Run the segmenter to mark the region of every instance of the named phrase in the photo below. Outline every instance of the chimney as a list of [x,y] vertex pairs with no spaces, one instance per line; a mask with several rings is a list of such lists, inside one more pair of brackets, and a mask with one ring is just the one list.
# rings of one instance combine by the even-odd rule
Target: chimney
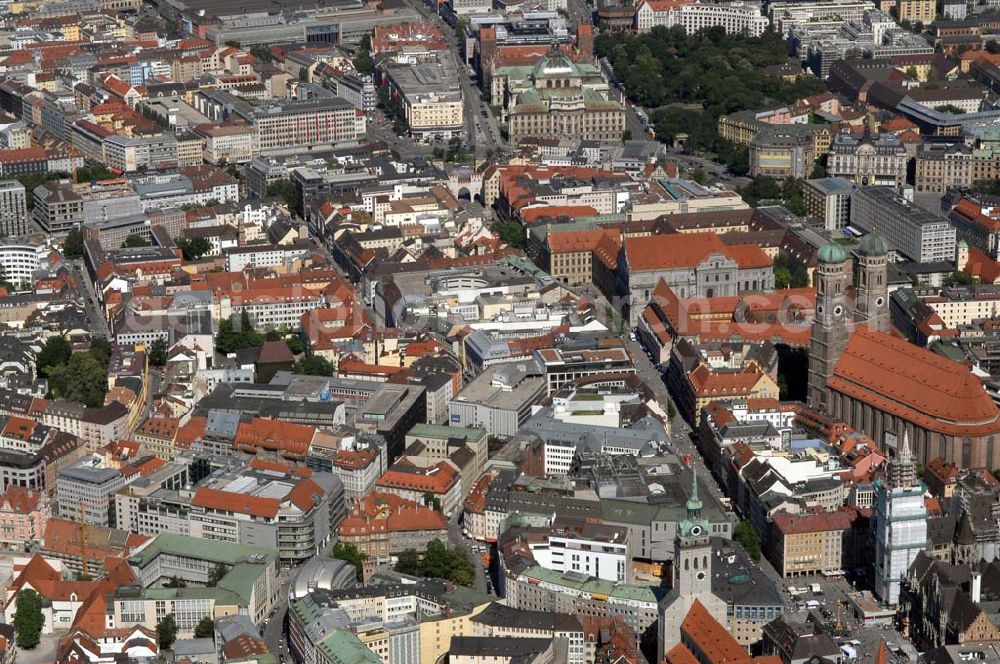
[[982,576],[979,571],[973,571],[971,574],[971,587],[970,594],[972,602],[979,605],[981,598],[981,580]]

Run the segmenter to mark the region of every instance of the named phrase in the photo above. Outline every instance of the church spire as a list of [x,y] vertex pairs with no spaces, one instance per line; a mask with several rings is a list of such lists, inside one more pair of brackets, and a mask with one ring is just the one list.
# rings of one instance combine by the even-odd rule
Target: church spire
[[697,474],[696,469],[692,466],[692,491],[691,496],[686,505],[688,519],[692,521],[700,518],[703,505],[702,501],[698,498],[698,491]]
[[896,457],[890,463],[890,478],[892,487],[897,488],[908,488],[916,485],[916,469],[913,455],[909,441],[908,432],[904,431],[904,435],[902,445]]

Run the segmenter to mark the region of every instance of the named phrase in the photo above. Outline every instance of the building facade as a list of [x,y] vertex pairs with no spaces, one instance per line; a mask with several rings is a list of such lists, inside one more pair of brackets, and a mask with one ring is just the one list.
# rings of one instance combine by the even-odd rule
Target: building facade
[[828,154],[827,172],[832,177],[841,177],[849,180],[860,186],[881,185],[897,186],[905,183],[909,158],[905,147],[895,134],[887,133],[873,137],[869,134],[859,137],[843,133],[835,135]]
[[553,50],[536,64],[530,77],[531,87],[516,95],[512,101],[508,119],[509,138],[513,145],[526,138],[566,138],[603,141],[621,141],[625,128],[625,112],[623,103],[616,93],[584,85],[584,78],[575,63],[564,52]]

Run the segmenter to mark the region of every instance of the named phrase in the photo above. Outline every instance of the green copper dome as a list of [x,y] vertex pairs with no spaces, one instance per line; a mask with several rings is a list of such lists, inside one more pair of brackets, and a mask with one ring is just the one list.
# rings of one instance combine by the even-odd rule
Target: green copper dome
[[883,238],[876,233],[870,233],[864,237],[860,243],[858,250],[858,254],[864,256],[884,256],[888,254],[889,249],[887,244]]
[[822,263],[833,264],[837,264],[845,262],[848,257],[844,249],[838,243],[832,242],[822,247],[819,251],[817,257],[818,261]]

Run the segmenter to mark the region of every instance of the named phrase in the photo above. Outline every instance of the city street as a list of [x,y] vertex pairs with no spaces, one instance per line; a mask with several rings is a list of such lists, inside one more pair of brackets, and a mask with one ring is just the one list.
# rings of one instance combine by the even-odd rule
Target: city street
[[285,640],[284,625],[288,603],[288,585],[293,574],[286,570],[279,574],[279,589],[278,596],[275,602],[272,615],[264,629],[263,638],[271,652],[280,655],[283,662],[287,651],[287,644]]
[[473,587],[476,591],[483,593],[487,593],[486,579],[482,563],[482,554],[478,553],[471,548],[469,540],[463,536],[461,528],[458,522],[461,512],[460,510],[455,516],[448,520],[448,526],[449,546],[456,547],[464,549],[469,557],[475,571],[475,579]]
[[68,263],[73,267],[74,275],[82,287],[83,302],[86,314],[97,335],[107,338],[111,337],[110,329],[96,293],[83,264],[83,259],[77,259]]

